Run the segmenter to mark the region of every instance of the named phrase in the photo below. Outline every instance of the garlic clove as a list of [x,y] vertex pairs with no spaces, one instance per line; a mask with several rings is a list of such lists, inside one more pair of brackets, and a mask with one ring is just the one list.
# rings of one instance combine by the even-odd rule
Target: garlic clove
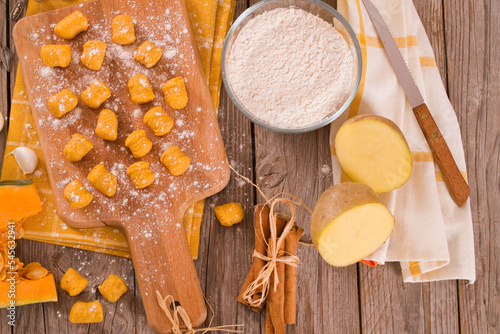
[[12,154],[14,157],[17,163],[25,175],[26,174],[30,174],[34,172],[38,164],[38,158],[35,152],[31,149],[27,147],[21,146],[15,149],[10,153],[7,156]]

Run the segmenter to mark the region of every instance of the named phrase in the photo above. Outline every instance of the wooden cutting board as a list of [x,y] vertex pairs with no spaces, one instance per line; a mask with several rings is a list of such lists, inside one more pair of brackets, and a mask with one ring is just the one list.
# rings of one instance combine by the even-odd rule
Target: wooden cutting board
[[[172,329],[157,301],[156,290],[164,297],[170,294],[186,309],[195,327],[206,319],[206,308],[193,262],[188,249],[182,218],[188,206],[223,189],[229,180],[230,173],[221,136],[184,1],[180,0],[148,0],[110,1],[102,0],[65,8],[22,19],[14,28],[14,38],[55,200],[58,214],[70,226],[80,228],[108,225],[118,227],[126,234],[131,251],[133,262],[149,324],[156,332],[168,332]],[[54,118],[47,107],[47,99],[62,89],[69,89],[78,95],[95,80],[102,80],[111,88],[112,96],[97,110],[89,109],[80,101],[76,109],[58,119]],[[53,33],[53,25],[78,8],[89,20],[89,29],[71,40],[64,40]],[[129,14],[134,18],[137,41],[133,46],[120,46],[111,41],[111,21],[117,14]],[[185,77],[189,101],[185,109],[173,110],[165,101],[160,86],[175,75]],[[118,177],[117,195],[109,198],[97,191],[86,179],[88,173],[97,163],[103,163],[107,169]],[[47,68],[40,59],[40,48],[46,44],[69,44],[72,49],[72,62],[68,68]],[[173,129],[166,136],[158,137],[142,122],[144,113],[154,105],[160,105],[176,121]],[[127,80],[138,72],[148,76],[156,96],[152,103],[138,105],[131,102],[127,86]],[[179,146],[191,160],[191,168],[181,176],[174,177],[159,160],[163,151],[172,144]],[[93,71],[84,67],[79,61],[83,46],[87,40],[99,40],[108,44],[107,52],[101,71]],[[117,113],[119,122],[118,139],[113,142],[105,141],[95,135],[94,131],[99,113],[104,108],[109,108]],[[75,179],[79,180],[94,196],[93,202],[85,209],[72,209],[63,196],[64,185]],[[80,133],[93,141],[94,149],[81,161],[73,163],[64,158],[62,150],[74,133]],[[144,189],[136,189],[126,174],[126,169],[138,160],[148,161],[156,175],[155,183]],[[133,59],[133,52],[138,44],[148,39],[163,49],[163,56],[157,65],[149,70]],[[153,149],[141,159],[134,159],[129,149],[124,146],[125,138],[136,129],[144,129],[153,144]]]

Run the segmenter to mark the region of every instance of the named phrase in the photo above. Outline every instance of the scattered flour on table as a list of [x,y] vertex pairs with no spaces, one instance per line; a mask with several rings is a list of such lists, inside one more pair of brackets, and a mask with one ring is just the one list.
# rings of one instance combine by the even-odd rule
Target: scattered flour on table
[[298,8],[278,8],[259,15],[250,20],[242,29],[232,47],[228,62],[228,79],[236,97],[245,108],[259,119],[270,124],[286,128],[300,128],[316,123],[338,110],[350,93],[354,79],[354,59],[346,41],[333,25],[314,15]]

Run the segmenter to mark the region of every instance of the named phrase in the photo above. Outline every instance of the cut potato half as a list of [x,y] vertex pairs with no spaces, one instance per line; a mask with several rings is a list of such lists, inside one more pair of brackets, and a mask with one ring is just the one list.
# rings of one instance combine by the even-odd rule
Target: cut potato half
[[332,266],[341,267],[355,263],[370,255],[388,239],[393,230],[395,222],[391,212],[382,204],[373,190],[365,184],[359,183],[342,183],[329,188],[320,196],[312,215],[310,224],[312,241],[324,260]]
[[335,140],[336,155],[343,170],[351,181],[365,183],[378,193],[385,193],[398,188],[409,180],[412,170],[412,160],[411,153],[404,135],[395,123],[383,117],[372,115],[360,115],[350,119],[341,126],[336,135]]

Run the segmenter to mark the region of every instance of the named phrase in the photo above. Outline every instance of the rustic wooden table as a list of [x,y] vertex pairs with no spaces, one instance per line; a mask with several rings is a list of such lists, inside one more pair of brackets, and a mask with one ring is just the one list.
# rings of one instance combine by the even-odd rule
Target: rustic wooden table
[[[500,1],[432,0],[414,1],[434,49],[438,66],[460,123],[467,162],[475,236],[477,280],[473,286],[461,281],[448,281],[420,284],[403,284],[398,264],[391,264],[375,269],[360,264],[338,269],[327,265],[313,248],[299,245],[300,264],[298,283],[298,321],[296,326],[289,327],[288,333],[442,333],[498,333],[500,329],[500,206],[500,113],[497,108],[500,103],[500,40],[494,30],[500,23]],[[304,135],[285,135],[273,133],[252,124],[236,109],[223,90],[219,115],[220,124],[231,164],[269,193],[284,191],[296,194],[312,207],[322,191],[331,185],[328,127]],[[59,302],[18,307],[16,327],[8,326],[5,309],[0,312],[0,333],[150,333],[130,260],[96,253],[25,240],[20,240],[17,249],[18,256],[25,262],[36,260],[53,272],[58,283],[67,267],[73,266],[89,277],[89,288],[77,300],[91,300],[96,298],[97,279],[113,273],[125,278],[130,289],[117,303],[112,304],[101,298],[105,314],[103,323],[75,325],[68,321],[69,311],[75,300],[58,288]],[[196,264],[202,288],[215,313],[213,324],[245,324],[244,333],[263,333],[264,316],[249,310],[236,302],[236,297],[251,263],[253,240],[252,209],[259,199],[253,189],[233,178],[223,192],[207,200],[201,233],[200,256]],[[213,206],[229,201],[240,201],[246,209],[247,217],[244,222],[233,228],[224,228],[215,220]],[[8,115],[15,75],[15,64],[9,74],[0,69],[0,112]],[[15,1],[1,1],[0,20],[0,42],[14,50],[11,35],[13,24],[7,16]],[[256,0],[237,2],[236,17]],[[0,163],[6,139],[5,129],[0,135]],[[308,216],[300,211],[299,223],[308,226]]]

